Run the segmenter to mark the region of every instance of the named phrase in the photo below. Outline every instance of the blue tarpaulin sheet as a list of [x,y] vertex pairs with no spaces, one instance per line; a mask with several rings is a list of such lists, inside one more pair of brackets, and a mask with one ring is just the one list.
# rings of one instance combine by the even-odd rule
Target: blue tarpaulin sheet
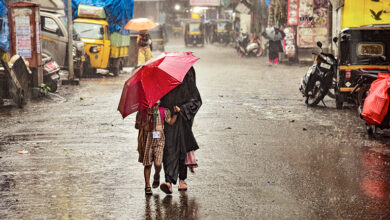
[[[124,34],[130,33],[123,28],[127,23],[127,22],[133,18],[134,0],[72,0],[72,4],[73,18],[77,18],[77,10],[79,4],[96,6],[103,7],[108,17],[108,21],[110,30],[110,33],[117,32]],[[64,0],[65,6],[68,0]]]
[[10,51],[9,50],[9,30],[8,21],[7,8],[5,4],[4,0],[0,0],[0,49],[6,52]]

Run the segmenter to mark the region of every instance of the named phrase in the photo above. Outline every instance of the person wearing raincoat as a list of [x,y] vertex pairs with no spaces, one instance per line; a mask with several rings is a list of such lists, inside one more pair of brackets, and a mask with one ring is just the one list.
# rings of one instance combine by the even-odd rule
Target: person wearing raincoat
[[142,65],[144,64],[153,57],[153,55],[151,51],[151,38],[149,34],[148,34],[146,30],[141,30],[139,35],[138,36],[137,40],[138,46],[138,65]]
[[175,125],[166,125],[164,128],[165,140],[165,144],[163,158],[163,163],[165,175],[165,182],[160,185],[161,190],[168,194],[172,194],[172,184],[176,184],[179,177],[179,191],[183,191],[187,190],[187,184],[185,181],[187,177],[187,171],[188,167],[192,171],[192,166],[188,163],[189,157],[194,159],[191,161],[197,161],[194,158],[194,151],[200,148],[199,147],[192,131],[192,126],[196,115],[202,104],[201,97],[196,85],[195,72],[194,68],[191,68],[186,75],[182,84],[175,88],[161,99],[161,106],[170,109],[172,112],[177,105],[180,109]]
[[262,34],[262,36],[269,40],[269,65],[275,64],[276,65],[278,64],[279,60],[279,52],[283,52],[283,47],[281,43],[281,40],[284,39],[285,35],[285,33],[279,29],[274,27],[268,27]]

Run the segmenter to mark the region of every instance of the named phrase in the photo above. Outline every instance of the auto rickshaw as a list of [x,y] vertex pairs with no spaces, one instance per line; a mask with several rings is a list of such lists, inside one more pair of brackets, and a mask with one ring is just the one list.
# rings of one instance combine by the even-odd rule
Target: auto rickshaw
[[165,50],[166,37],[163,25],[159,24],[158,25],[158,26],[148,31],[151,37],[152,42],[151,49],[152,51],[157,50],[164,52]]
[[338,62],[338,68],[335,86],[336,105],[337,109],[342,109],[344,101],[357,104],[359,103],[359,96],[362,96],[361,92],[364,90],[360,88],[363,85],[361,81],[363,77],[361,76],[363,71],[370,71],[371,73],[388,72],[390,65],[390,37],[390,25],[371,25],[354,28],[346,28],[341,31],[338,38],[333,38],[334,42],[338,42],[338,49],[339,53]]
[[185,37],[184,35],[185,46],[192,45],[192,46],[196,46],[200,44],[203,48],[205,40],[205,33],[204,26],[203,22],[196,20],[192,20],[190,21],[186,21],[185,24]]
[[172,27],[172,31],[174,36],[177,37],[181,36],[183,31],[181,22],[179,20],[175,20],[173,23]]
[[229,44],[231,39],[230,32],[231,34],[232,25],[231,21],[227,20],[216,20],[214,24],[214,26],[212,42],[218,42],[222,44]]

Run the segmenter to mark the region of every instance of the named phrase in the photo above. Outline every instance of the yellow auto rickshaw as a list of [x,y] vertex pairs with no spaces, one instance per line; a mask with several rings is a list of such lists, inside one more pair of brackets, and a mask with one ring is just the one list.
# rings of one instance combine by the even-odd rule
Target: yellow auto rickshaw
[[341,110],[344,102],[359,103],[362,95],[365,95],[363,86],[367,81],[362,75],[366,71],[377,74],[381,72],[387,72],[390,68],[390,50],[388,49],[390,45],[389,41],[390,35],[390,27],[386,25],[369,25],[371,26],[366,26],[350,28],[346,28],[341,31],[338,38],[333,39],[338,43],[339,56],[338,61],[339,65],[337,74],[335,90],[336,100],[336,107]]
[[202,22],[198,20],[188,20],[190,21],[185,21],[185,33],[184,37],[185,45],[186,46],[190,45],[195,46],[201,45],[202,47],[204,46],[205,38],[205,30],[203,22]]
[[217,42],[218,42],[222,44],[229,44],[230,42],[230,35],[232,27],[232,24],[230,20],[225,20],[225,19],[223,20],[216,20],[213,26],[213,30],[212,43]]
[[149,31],[150,36],[152,41],[151,48],[152,51],[157,50],[164,52],[165,50],[166,37],[164,29],[164,26],[160,24],[158,24],[158,26],[150,30]]

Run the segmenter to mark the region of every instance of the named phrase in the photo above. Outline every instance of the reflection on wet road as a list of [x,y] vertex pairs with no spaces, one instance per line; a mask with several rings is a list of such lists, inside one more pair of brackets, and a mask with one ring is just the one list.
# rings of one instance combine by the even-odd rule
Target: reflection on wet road
[[179,197],[179,201],[173,201],[172,195],[163,195],[163,199],[160,199],[160,195],[154,195],[150,197],[146,197],[145,202],[145,219],[198,219],[198,206],[195,199],[189,199],[187,193],[181,193]]
[[361,155],[361,175],[360,182],[361,188],[363,192],[366,197],[368,210],[367,216],[378,219],[390,219],[390,210],[389,212],[390,204],[390,148],[386,148],[373,146],[371,147],[363,147]]
[[[200,59],[196,66],[198,86],[204,103],[195,120],[193,129],[200,146],[197,156],[199,167],[194,175],[188,175],[189,191],[183,194],[179,193],[175,185],[173,196],[167,196],[158,189],[153,190],[153,197],[144,197],[143,166],[137,162],[137,132],[134,128],[134,115],[122,120],[117,108],[123,84],[130,74],[126,73],[116,77],[108,77],[83,79],[78,87],[62,86],[58,94],[31,102],[23,109],[8,107],[0,109],[0,219],[311,219],[390,219],[390,150],[389,139],[381,138],[377,140],[369,139],[365,133],[364,124],[357,116],[355,109],[352,105],[341,111],[335,109],[334,101],[328,98],[324,99],[327,107],[307,108],[298,90],[298,84],[308,67],[296,65],[265,66],[266,58],[238,59],[233,49],[220,46],[216,44],[200,48],[190,48]],[[168,51],[185,50],[181,41],[167,46]]]

